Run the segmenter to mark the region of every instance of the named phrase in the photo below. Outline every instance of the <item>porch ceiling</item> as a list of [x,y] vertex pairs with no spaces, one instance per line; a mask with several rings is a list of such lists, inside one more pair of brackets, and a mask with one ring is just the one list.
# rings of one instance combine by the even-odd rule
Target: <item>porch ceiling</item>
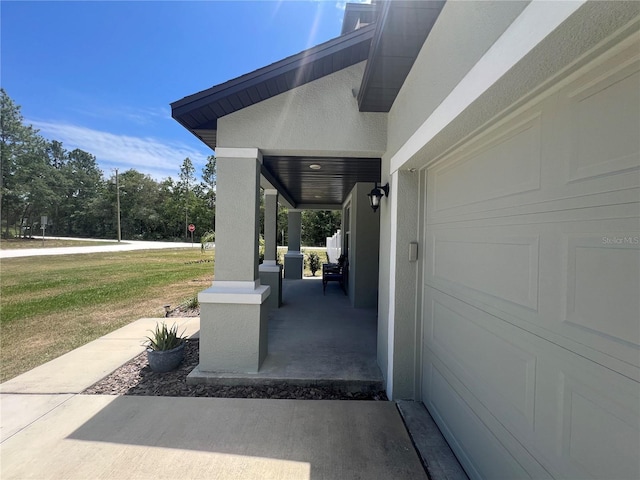
[[[325,208],[331,206],[340,207],[353,187],[358,182],[380,182],[381,162],[380,158],[336,158],[314,157],[263,156],[262,175],[275,187],[288,203],[295,208],[313,208],[314,204],[320,208]],[[321,169],[311,169],[310,165],[319,165]]]

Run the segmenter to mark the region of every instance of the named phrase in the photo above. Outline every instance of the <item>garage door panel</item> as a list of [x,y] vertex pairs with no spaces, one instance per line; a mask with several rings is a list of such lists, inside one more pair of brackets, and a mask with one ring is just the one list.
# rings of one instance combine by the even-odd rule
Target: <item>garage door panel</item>
[[513,113],[428,167],[421,193],[425,205],[422,240],[424,244],[422,305],[423,339],[423,398],[428,407],[437,413],[436,419],[465,451],[473,472],[488,478],[550,475],[556,478],[640,478],[640,198],[640,51],[636,40],[619,45]]
[[611,339],[614,343],[627,342],[637,349],[640,345],[640,232],[631,232],[608,233],[601,236],[572,236],[567,239],[568,261],[566,276],[567,280],[566,311],[563,319],[569,326],[586,329],[597,336]]
[[427,281],[434,286],[438,286],[445,291],[453,287],[466,290],[469,295],[479,294],[491,301],[498,299],[535,311],[538,304],[538,236],[526,236],[514,235],[513,230],[492,234],[485,234],[477,231],[460,230],[432,234],[431,246],[432,266]]
[[426,297],[431,311],[432,326],[425,345],[436,354],[459,380],[470,388],[481,403],[513,433],[523,435],[533,434],[536,373],[537,356],[533,354],[522,334],[514,332],[515,327],[506,324],[501,320],[463,303],[450,296],[431,290]]
[[541,124],[540,113],[535,113],[514,122],[509,130],[487,140],[487,142],[473,147],[470,151],[460,152],[454,161],[447,162],[432,170],[428,187],[432,193],[432,198],[429,204],[433,215],[443,215],[450,214],[452,210],[460,210],[464,207],[495,199],[502,199],[540,188],[541,147],[540,146]]
[[[492,416],[478,404],[461,383],[454,378],[443,364],[434,357],[427,356],[424,372],[424,384],[431,393],[427,406],[437,422],[468,474],[471,478],[513,479],[538,478],[550,478],[549,474],[544,470]],[[487,428],[487,423],[492,424],[492,429]],[[466,454],[473,451],[473,457]]]
[[434,224],[478,218],[523,214],[599,205],[612,205],[630,199],[637,201],[637,192],[620,193],[626,189],[634,189],[640,185],[640,143],[637,138],[640,127],[640,61],[636,44],[611,58],[599,63],[554,93],[541,99],[524,112],[514,114],[442,159],[429,169],[427,204],[429,222]]
[[561,349],[554,349],[539,361],[536,401],[536,447],[549,462],[549,468],[562,478],[640,478],[640,463],[637,456],[640,449],[640,390],[636,382],[581,357],[575,356]]
[[517,224],[477,227],[473,223],[459,222],[456,227],[435,225],[427,227],[426,255],[429,259],[424,276],[425,284],[575,352],[592,358],[599,351],[598,360],[615,369],[623,368],[626,374],[634,378],[640,377],[640,275],[640,232],[632,228],[638,225],[637,213],[638,203],[604,209],[574,209],[572,215],[550,212],[545,222],[529,224],[526,216],[517,217]]
[[607,70],[603,67],[594,70],[562,91],[568,105],[566,116],[561,124],[568,127],[565,138],[571,146],[567,172],[568,180],[573,182],[599,176],[613,174],[640,166],[640,143],[637,136],[640,131],[640,116],[638,112],[640,101],[640,61],[638,55]]

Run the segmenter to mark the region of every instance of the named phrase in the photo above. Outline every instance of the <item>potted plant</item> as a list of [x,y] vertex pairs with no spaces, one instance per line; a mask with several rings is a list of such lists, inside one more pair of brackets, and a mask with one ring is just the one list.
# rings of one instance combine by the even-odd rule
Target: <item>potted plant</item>
[[186,338],[178,334],[178,326],[175,324],[170,328],[164,323],[156,325],[155,331],[151,331],[152,335],[146,337],[148,341],[146,344],[147,348],[148,360],[151,370],[155,372],[166,372],[176,369],[184,357],[185,342]]

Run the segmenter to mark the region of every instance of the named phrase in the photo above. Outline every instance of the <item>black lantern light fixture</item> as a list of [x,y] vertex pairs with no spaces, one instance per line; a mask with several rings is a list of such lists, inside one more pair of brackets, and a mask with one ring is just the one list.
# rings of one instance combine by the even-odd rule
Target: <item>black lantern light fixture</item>
[[377,181],[374,187],[371,191],[367,196],[369,197],[370,205],[374,212],[376,212],[380,204],[380,200],[383,196],[388,196],[389,190],[389,184],[387,183],[383,186],[378,186]]

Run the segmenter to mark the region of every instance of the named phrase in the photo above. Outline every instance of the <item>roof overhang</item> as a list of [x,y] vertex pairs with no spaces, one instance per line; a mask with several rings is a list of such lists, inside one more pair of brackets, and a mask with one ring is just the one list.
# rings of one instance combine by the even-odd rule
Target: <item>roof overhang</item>
[[373,40],[358,97],[360,112],[388,112],[393,104],[425,41],[445,4],[445,0],[390,0],[379,3],[375,35]]
[[350,66],[366,60],[369,54],[369,49],[376,27],[372,25],[341,36],[270,65],[237,78],[186,97],[171,104],[173,118],[211,148],[215,150],[217,137],[217,119],[290,90]]
[[[358,95],[359,110],[367,112],[388,112],[445,2],[440,0],[388,0],[369,5],[351,4],[347,6],[343,28],[344,35],[250,73],[186,97],[171,104],[172,117],[212,149],[217,146],[217,122],[220,118],[366,60],[367,64]],[[286,203],[295,208],[309,208],[340,207],[356,182],[376,182],[380,180],[380,158],[336,158],[265,156],[262,168],[262,177],[280,192]],[[322,169],[314,172],[308,168],[311,163],[322,165]]]

